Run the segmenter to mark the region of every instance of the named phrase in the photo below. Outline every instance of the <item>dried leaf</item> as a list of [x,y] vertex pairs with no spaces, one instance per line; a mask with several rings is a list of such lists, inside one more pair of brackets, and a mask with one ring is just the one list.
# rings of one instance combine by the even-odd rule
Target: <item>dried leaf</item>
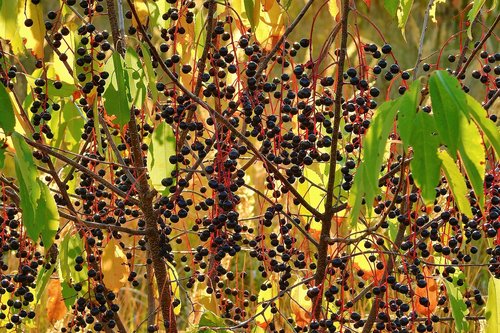
[[48,291],[48,296],[46,308],[47,310],[47,316],[50,323],[53,324],[58,321],[64,318],[66,314],[67,310],[62,294],[62,289],[61,284],[59,279],[51,279],[47,287]]
[[116,292],[126,284],[130,271],[130,270],[126,256],[119,244],[115,239],[111,239],[106,246],[102,254],[102,271],[104,275],[103,280],[107,288]]

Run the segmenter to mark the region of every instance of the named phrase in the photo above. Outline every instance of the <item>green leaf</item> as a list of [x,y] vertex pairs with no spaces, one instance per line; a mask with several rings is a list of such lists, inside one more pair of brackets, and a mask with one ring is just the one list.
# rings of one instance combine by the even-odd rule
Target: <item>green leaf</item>
[[427,204],[433,203],[435,196],[435,188],[439,182],[441,162],[437,154],[437,150],[439,143],[435,122],[432,116],[424,112],[419,112],[415,117],[414,129],[411,142],[414,152],[413,158],[411,162],[411,170],[416,183],[420,188],[422,192],[422,197]]
[[0,104],[2,108],[0,119],[0,126],[3,130],[6,135],[10,135],[14,131],[15,123],[16,123],[15,118],[14,110],[8,93],[4,85],[0,83]]
[[356,225],[363,196],[367,205],[371,205],[375,196],[378,191],[378,181],[380,170],[388,136],[393,126],[395,116],[400,104],[400,100],[396,100],[383,103],[373,117],[371,125],[367,132],[364,142],[364,155],[354,179],[354,182],[349,195],[349,205],[353,208],[350,217],[350,222],[352,228]]
[[9,0],[2,3],[0,7],[0,38],[4,40],[8,40],[12,48],[11,50],[12,54],[21,55],[26,51],[23,41],[24,36],[19,33],[19,26],[24,20],[24,15],[20,16],[18,11],[23,10],[24,12],[24,1],[14,0]]
[[129,47],[127,50],[125,57],[126,70],[126,74],[128,77],[129,87],[128,85],[129,103],[130,108],[133,104],[134,105],[141,108],[145,100],[147,91],[144,83],[147,79],[144,70],[143,65],[137,53],[133,48]]
[[467,200],[468,192],[467,187],[463,176],[460,171],[457,165],[448,152],[443,150],[438,153],[439,157],[442,162],[442,166],[449,184],[452,193],[456,203],[461,213],[466,215],[468,217],[473,217],[469,201]]
[[[87,281],[87,266],[84,262],[82,271],[76,271],[75,266],[76,262],[75,260],[77,256],[81,256],[85,258],[84,247],[82,239],[78,234],[72,235],[68,232],[64,237],[60,245],[60,252],[58,256],[58,263],[59,275],[61,279],[62,292],[64,297],[65,303],[68,309],[73,305],[78,295],[82,295],[86,293],[88,289],[87,284],[82,282]],[[74,284],[81,283],[82,289],[80,292],[76,292],[73,288]]]
[[489,280],[488,287],[488,298],[487,298],[485,315],[486,319],[486,325],[484,333],[500,333],[500,280],[495,278],[492,275]]
[[128,75],[126,74],[123,61],[118,52],[115,52],[106,64],[106,66],[111,74],[111,80],[104,93],[105,102],[104,103],[106,111],[109,115],[114,115],[118,124],[122,126],[126,124],[130,119],[130,108],[128,95],[129,85]]
[[455,278],[453,283],[448,281],[444,279],[451,308],[452,312],[455,326],[457,332],[469,332],[469,326],[468,322],[465,317],[468,311],[467,306],[464,301],[464,298],[459,288],[456,284]]
[[157,92],[155,81],[156,83],[156,78],[155,73],[153,68],[150,54],[147,48],[144,44],[141,43],[142,58],[144,63],[146,67],[147,78],[148,80],[148,85],[151,95],[153,101],[156,101],[158,98],[158,90]]
[[479,102],[475,100],[472,96],[466,94],[466,101],[469,108],[469,113],[473,119],[482,131],[486,137],[486,138],[493,147],[497,155],[500,156],[500,135],[498,129],[493,122],[489,119],[486,111]]
[[405,38],[405,29],[413,3],[413,0],[400,0],[399,6],[397,12],[398,26],[400,29],[404,38]]
[[385,0],[384,2],[384,6],[386,10],[390,13],[391,17],[392,17],[396,16],[397,10],[400,3],[400,1],[398,0]]
[[[61,81],[62,86],[59,90],[54,87],[55,80],[49,78],[45,78],[47,82],[46,84],[47,88],[47,95],[52,97],[56,96],[57,97],[70,97],[76,90],[75,86],[76,85]],[[36,78],[43,77],[44,74],[42,69],[35,69],[31,75],[25,74],[26,79],[32,90],[36,87],[35,82]],[[51,67],[51,71],[53,72],[53,68]],[[53,73],[56,75],[58,73]]]
[[40,188],[40,196],[37,201],[36,212],[36,217],[37,221],[41,226],[40,234],[45,248],[48,249],[53,244],[55,236],[59,227],[59,214],[55,200],[53,196],[50,192],[49,187],[39,179],[37,179],[38,184]]
[[[223,318],[219,317],[214,313],[208,310],[205,310],[201,317],[199,322],[199,326],[200,330],[197,332],[204,333],[211,333],[215,331],[209,328],[210,327],[222,327],[226,326],[226,324]],[[227,330],[223,330],[220,332],[228,332]],[[205,330],[201,328],[206,327]]]
[[42,267],[38,273],[36,282],[35,295],[35,304],[37,304],[41,298],[42,295],[47,285],[54,270],[54,266],[47,270],[45,267]]
[[473,0],[473,5],[471,9],[468,13],[468,19],[470,22],[467,32],[467,34],[470,40],[472,40],[472,30],[473,22],[476,18],[484,4],[485,4],[486,0]]
[[0,147],[0,170],[2,170],[4,168],[5,158],[6,147]]
[[164,122],[161,122],[153,132],[152,137],[152,141],[148,148],[147,166],[150,174],[150,178],[153,186],[157,191],[162,192],[167,191],[166,187],[162,185],[162,179],[171,177],[171,172],[176,169],[176,165],[169,162],[169,157],[176,154],[176,143],[175,136],[171,127]]
[[480,133],[474,122],[469,122],[464,116],[460,120],[460,125],[456,131],[461,133],[461,139],[459,142],[458,150],[467,175],[482,208],[484,205],[484,191],[483,186],[486,162],[485,159],[485,147]]
[[14,132],[12,138],[16,153],[14,157],[16,174],[19,185],[20,204],[23,214],[23,224],[29,237],[34,241],[38,241],[39,236],[42,229],[42,223],[39,223],[36,218],[36,209],[38,200],[40,197],[41,191],[37,180],[38,178],[36,166],[29,147],[20,133]]
[[245,12],[251,26],[252,32],[252,33],[256,33],[256,30],[259,23],[260,7],[261,3],[260,0],[244,0],[244,2]]
[[453,158],[456,158],[456,152],[459,139],[462,135],[459,130],[459,123],[461,114],[466,113],[468,109],[464,93],[461,89],[458,81],[445,71],[436,71],[431,77],[429,81],[430,92],[433,112],[437,124],[439,124],[438,129],[441,138],[447,147],[450,154]]
[[420,81],[414,81],[411,86],[409,90],[401,97],[401,103],[399,104],[398,123],[397,121],[398,130],[403,141],[404,146],[406,149],[410,145],[414,128],[414,123],[417,112],[418,102],[419,95],[421,86]]
[[44,246],[47,250],[52,245],[59,226],[59,215],[55,201],[47,185],[42,182],[38,177],[36,165],[33,159],[30,148],[19,133],[14,132],[12,137],[16,153],[14,158],[15,162],[16,175],[19,182],[19,191],[21,203],[21,208],[23,212],[23,223],[26,229],[28,236],[36,243],[41,235]]

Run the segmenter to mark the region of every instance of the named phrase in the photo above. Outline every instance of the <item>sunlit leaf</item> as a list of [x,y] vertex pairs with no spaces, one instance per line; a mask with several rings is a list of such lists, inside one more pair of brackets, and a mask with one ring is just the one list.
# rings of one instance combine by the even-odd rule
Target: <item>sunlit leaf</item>
[[[18,24],[19,28],[19,33],[25,40],[25,44],[26,48],[31,50],[32,54],[36,57],[40,59],[44,57],[44,39],[46,30],[43,17],[43,6],[40,4],[35,5],[32,1],[22,1],[23,7],[21,14],[19,12],[18,19],[22,21]],[[31,27],[26,27],[24,23],[25,18],[30,19],[34,22]]]
[[179,315],[181,311],[182,307],[181,299],[180,297],[180,293],[179,278],[174,266],[169,262],[167,262],[168,273],[169,279],[171,282],[171,287],[173,294],[178,301],[179,301],[178,305],[174,307],[173,311],[175,315]]
[[[263,328],[267,328],[273,317],[274,316],[271,309],[271,305],[267,302],[278,295],[278,286],[272,282],[268,280],[264,284],[268,285],[269,281],[272,285],[271,288],[267,288],[266,290],[260,290],[258,295],[258,299],[259,305],[256,310],[256,313],[261,313],[256,318],[256,323],[259,327]],[[273,301],[276,305],[276,307],[279,307],[279,298]]]
[[[0,38],[3,39],[8,40],[12,48],[12,51],[16,54],[21,54],[25,52],[25,47],[23,41],[23,37],[19,33],[18,24],[23,24],[19,18],[17,14],[19,7],[19,9],[24,7],[24,1],[14,0],[10,0],[6,1],[3,1],[0,7]],[[24,21],[24,14],[23,19]]]
[[429,12],[429,15],[432,21],[432,22],[437,23],[436,14],[436,10],[438,5],[441,4],[446,4],[446,0],[435,0],[432,5]]
[[0,128],[3,129],[3,132],[8,135],[14,131],[15,123],[16,123],[14,111],[9,95],[4,85],[0,83],[0,104],[2,107],[0,119]]
[[486,325],[484,333],[500,333],[500,280],[490,275],[488,286],[488,298],[487,298],[485,315],[486,319]]
[[296,324],[303,327],[309,324],[311,319],[311,311],[313,305],[311,299],[307,295],[308,288],[305,284],[301,284],[301,285],[295,288],[291,291],[290,298],[290,305],[292,313],[292,316]]
[[130,273],[130,269],[127,258],[118,241],[113,238],[106,244],[101,257],[101,264],[103,276],[103,281],[106,287],[114,292],[118,292],[127,282]]
[[339,15],[341,5],[340,4],[341,1],[339,0],[329,0],[328,3],[328,8],[330,15],[336,20],[337,18],[338,13]]
[[245,13],[248,20],[251,28],[254,33],[258,31],[257,28],[259,24],[260,16],[260,12],[261,4],[260,0],[242,0],[244,4]]
[[468,192],[466,184],[464,178],[457,165],[447,151],[443,150],[438,153],[438,155],[442,162],[442,167],[445,173],[447,180],[456,203],[461,213],[469,217],[473,217],[471,209],[470,204],[467,198]]
[[161,122],[154,131],[152,135],[152,141],[148,148],[148,153],[147,164],[152,184],[155,189],[160,192],[164,192],[168,189],[162,184],[162,180],[166,178],[172,177],[171,173],[176,169],[176,165],[169,162],[169,158],[171,155],[175,155],[176,149],[176,143],[175,136],[171,127],[164,122]]
[[[55,81],[54,77],[57,77],[54,66],[49,66],[46,73],[48,78],[45,78],[47,82],[46,87],[47,87],[46,91],[49,96],[54,97],[54,96],[61,97],[68,97],[72,96],[77,89],[74,84],[72,84],[65,82],[61,82],[63,87],[56,89],[54,85]],[[42,69],[35,69],[31,75],[25,75],[27,81],[31,89],[33,89],[36,87],[35,80],[40,77],[44,77],[44,73]]]

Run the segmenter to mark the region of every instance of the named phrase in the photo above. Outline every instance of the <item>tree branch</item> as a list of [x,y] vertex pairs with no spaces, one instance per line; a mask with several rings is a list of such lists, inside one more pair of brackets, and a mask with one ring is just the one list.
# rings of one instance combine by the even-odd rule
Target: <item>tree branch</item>
[[[330,153],[330,163],[325,204],[325,212],[322,218],[322,225],[318,250],[318,261],[315,276],[315,285],[319,286],[323,284],[325,277],[328,258],[328,242],[330,235],[332,220],[335,210],[333,204],[333,196],[335,180],[335,171],[337,162],[338,140],[339,128],[340,130],[342,95],[344,66],[347,50],[348,26],[349,4],[349,0],[342,0],[341,25],[341,42],[339,53],[339,57],[337,69],[337,83],[335,95],[335,102],[334,121],[332,135],[332,143]],[[317,305],[314,310],[314,317],[318,319],[321,313],[321,309],[322,291],[314,298],[313,303]]]

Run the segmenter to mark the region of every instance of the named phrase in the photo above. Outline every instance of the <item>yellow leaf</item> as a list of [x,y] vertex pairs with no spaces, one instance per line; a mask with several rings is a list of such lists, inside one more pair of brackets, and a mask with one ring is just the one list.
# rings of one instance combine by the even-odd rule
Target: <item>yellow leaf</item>
[[[279,39],[284,28],[284,14],[280,6],[276,1],[272,1],[271,5],[268,9],[263,11],[259,13],[254,13],[254,17],[258,17],[258,21],[256,22],[256,26],[259,25],[255,32],[255,36],[258,42],[262,44],[266,50],[270,50]],[[256,5],[254,9],[260,7]],[[266,4],[269,6],[269,3]]]
[[429,12],[432,22],[437,23],[436,16],[436,9],[438,4],[441,3],[446,3],[446,0],[435,0],[432,5]]
[[339,14],[340,10],[340,5],[338,0],[329,0],[328,5],[328,9],[331,16],[337,21],[337,15]]
[[17,16],[12,14],[17,12],[18,4],[18,0],[10,0],[8,1],[3,1],[0,7],[0,38],[2,39],[9,40],[12,50],[13,54],[20,54],[24,53],[24,47],[21,36],[18,30],[18,20]]
[[[260,327],[265,329],[271,321],[274,315],[271,310],[272,309],[271,305],[266,302],[272,299],[278,295],[278,287],[276,283],[270,280],[266,280],[265,284],[272,283],[272,287],[265,290],[260,290],[258,297],[259,306],[257,308],[256,313],[261,313],[256,318],[256,324]],[[279,299],[275,299],[274,302],[277,308],[279,307]]]
[[[18,14],[18,19],[19,33],[25,40],[25,45],[27,49],[31,49],[32,54],[39,59],[43,58],[44,54],[44,39],[46,30],[43,18],[43,9],[42,5],[35,5],[30,1],[26,1],[26,8],[24,13],[24,1],[22,1],[22,5],[19,6],[20,11]],[[31,19],[33,22],[32,26],[26,27],[24,23],[24,19]]]
[[[169,278],[171,282],[171,289],[176,299],[180,301],[181,300],[180,295],[180,289],[178,281],[179,280],[178,275],[176,271],[174,266],[168,262],[167,261],[167,265],[169,276]],[[179,301],[179,303],[174,309],[174,313],[175,315],[179,315],[181,310],[181,304]]]
[[103,280],[106,287],[117,293],[119,289],[124,286],[130,273],[130,270],[126,256],[119,244],[115,239],[111,239],[103,250],[102,257],[102,266]]
[[299,326],[305,326],[309,324],[311,319],[312,301],[307,295],[308,288],[304,283],[301,286],[294,288],[291,292],[291,299],[290,304],[292,312],[292,316],[295,322]]
[[49,281],[47,286],[48,292],[48,296],[46,308],[47,312],[47,316],[50,323],[53,324],[58,321],[64,318],[66,314],[67,310],[62,294],[62,289],[61,284],[59,279],[53,279]]
[[[150,15],[150,12],[147,4],[148,0],[134,0],[134,5],[140,21],[143,25],[145,25]],[[134,16],[133,16],[132,21],[132,25],[136,27],[137,27],[137,23]]]

